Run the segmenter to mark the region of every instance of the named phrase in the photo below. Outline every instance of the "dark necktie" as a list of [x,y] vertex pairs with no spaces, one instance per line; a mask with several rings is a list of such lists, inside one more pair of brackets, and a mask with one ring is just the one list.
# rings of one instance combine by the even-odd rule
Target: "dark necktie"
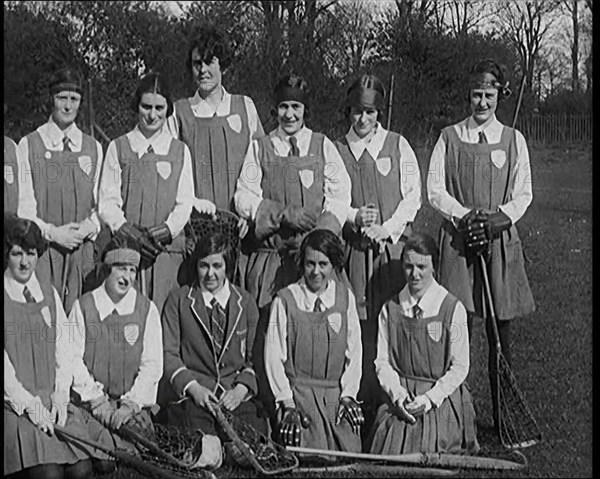
[[36,301],[29,289],[26,285],[25,285],[23,289],[23,295],[27,303],[36,303]]
[[482,131],[480,131],[479,134],[479,144],[487,144],[488,142],[485,133]]
[[224,310],[214,297],[211,301],[211,328],[216,355],[219,356],[221,352],[223,345],[225,333],[225,326],[226,318]]
[[63,141],[63,151],[66,152],[70,152],[72,151],[69,145],[69,138],[66,136],[64,136]]
[[299,149],[297,145],[297,141],[296,137],[292,136],[289,139],[289,140],[291,147],[288,156],[293,156],[297,157],[300,156]]
[[313,312],[321,312],[323,303],[320,297],[317,297],[314,304]]
[[423,312],[419,305],[414,305],[413,310],[413,317],[418,320],[423,318]]
[[152,145],[149,145],[147,150],[146,153],[148,154],[152,154],[154,152],[153,149]]

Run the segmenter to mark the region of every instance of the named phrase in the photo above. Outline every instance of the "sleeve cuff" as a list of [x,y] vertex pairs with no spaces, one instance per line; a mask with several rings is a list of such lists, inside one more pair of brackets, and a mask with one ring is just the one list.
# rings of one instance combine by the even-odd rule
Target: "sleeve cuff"
[[186,368],[181,368],[171,376],[170,382],[175,392],[182,397],[186,396],[185,395],[185,390],[191,382],[196,381],[191,371]]

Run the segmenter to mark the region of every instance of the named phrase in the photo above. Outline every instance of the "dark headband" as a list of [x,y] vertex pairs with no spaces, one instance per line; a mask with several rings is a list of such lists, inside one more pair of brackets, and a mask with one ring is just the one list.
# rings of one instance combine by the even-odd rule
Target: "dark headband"
[[60,82],[50,86],[50,94],[53,95],[59,93],[63,91],[73,91],[82,94],[82,90],[81,85],[73,82]]

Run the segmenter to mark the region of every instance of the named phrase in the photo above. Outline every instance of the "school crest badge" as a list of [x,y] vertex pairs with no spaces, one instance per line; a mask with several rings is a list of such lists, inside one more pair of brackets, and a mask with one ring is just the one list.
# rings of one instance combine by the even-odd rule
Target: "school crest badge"
[[502,168],[506,161],[506,152],[503,150],[495,150],[491,152],[491,158],[492,162],[498,169]]
[[160,161],[156,163],[156,168],[158,173],[164,180],[168,179],[170,175],[172,170],[171,165],[169,162],[164,161]]
[[304,188],[308,189],[313,185],[314,181],[314,171],[312,170],[308,170],[304,169],[306,170],[299,170],[299,174],[301,182],[304,187]]
[[14,176],[13,165],[6,165],[5,163],[4,168],[4,178],[5,182],[9,184],[13,184],[14,180]]
[[387,176],[391,170],[391,158],[389,157],[383,157],[381,158],[377,158],[376,161],[377,170],[384,176]]
[[86,176],[91,177],[93,166],[92,162],[91,157],[87,155],[83,155],[78,157],[78,163],[81,169],[86,175]]
[[336,334],[340,331],[342,323],[342,318],[340,313],[338,312],[334,312],[327,317],[327,320],[329,324],[332,329]]
[[139,328],[138,324],[130,323],[125,325],[124,330],[124,337],[128,344],[132,345],[133,346],[136,342],[139,336]]
[[442,334],[442,322],[440,321],[433,321],[427,324],[427,331],[429,336],[433,341],[438,342],[440,341]]
[[51,327],[51,314],[48,306],[46,306],[42,308],[41,313],[43,319],[46,325],[46,326]]
[[237,114],[233,114],[235,115],[228,116],[227,119],[229,126],[234,132],[239,133],[241,132],[242,126],[242,122],[240,116]]

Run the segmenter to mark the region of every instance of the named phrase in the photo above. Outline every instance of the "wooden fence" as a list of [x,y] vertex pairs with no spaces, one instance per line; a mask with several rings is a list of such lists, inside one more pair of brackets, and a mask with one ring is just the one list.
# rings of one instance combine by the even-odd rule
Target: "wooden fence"
[[591,114],[552,114],[546,115],[532,114],[523,116],[517,120],[517,128],[525,137],[529,144],[546,145],[554,145],[563,143],[567,144],[585,142],[591,142],[593,137],[593,118]]

